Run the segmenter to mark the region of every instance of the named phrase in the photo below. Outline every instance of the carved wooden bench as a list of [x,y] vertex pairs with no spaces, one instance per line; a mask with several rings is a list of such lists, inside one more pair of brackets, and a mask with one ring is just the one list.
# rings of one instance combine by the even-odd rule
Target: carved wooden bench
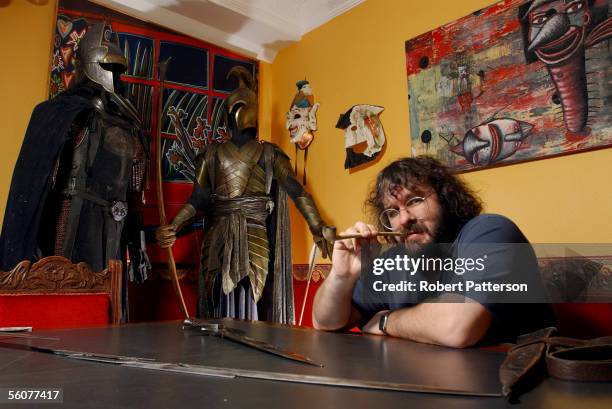
[[107,269],[96,273],[84,262],[74,264],[64,257],[50,256],[33,263],[24,260],[7,272],[0,271],[0,326],[31,326],[41,328],[73,327],[110,324],[118,324],[120,319],[122,263],[111,259]]

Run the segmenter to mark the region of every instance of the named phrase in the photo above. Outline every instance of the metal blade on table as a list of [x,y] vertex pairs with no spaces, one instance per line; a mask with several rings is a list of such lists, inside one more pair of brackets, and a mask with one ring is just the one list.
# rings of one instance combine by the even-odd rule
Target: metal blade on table
[[204,320],[192,319],[184,320],[184,328],[197,329],[202,333],[209,335],[222,337],[249,347],[278,356],[291,360],[319,367],[325,366],[316,362],[310,358],[296,352],[290,351],[269,343],[251,338],[245,335],[239,329],[225,327],[222,323],[213,322]]
[[323,367],[324,365],[317,362],[308,357],[298,353],[281,348],[263,341],[257,340],[233,331],[229,329],[221,330],[221,336],[233,341],[256,349],[288,359],[319,367]]

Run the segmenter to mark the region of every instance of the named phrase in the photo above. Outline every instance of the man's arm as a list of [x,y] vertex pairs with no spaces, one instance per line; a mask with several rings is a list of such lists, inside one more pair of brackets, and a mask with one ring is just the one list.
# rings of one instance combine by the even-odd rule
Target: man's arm
[[316,294],[313,306],[313,312],[312,316],[314,328],[329,331],[342,330],[349,329],[362,324],[363,320],[360,314],[351,302],[352,294],[355,283],[351,283],[349,279],[338,277],[332,271],[329,276],[326,278]]
[[361,249],[363,245],[374,240],[377,232],[374,226],[359,222],[341,234],[361,234],[364,238],[358,239],[337,240],[334,244],[331,272],[317,292],[313,306],[313,324],[316,329],[331,330],[349,329],[364,322],[361,315],[352,304],[352,292],[361,275]]
[[[411,307],[395,310],[389,315],[386,326],[386,331],[388,335],[420,342],[460,348],[474,345],[484,337],[492,321],[492,315],[484,306],[464,296],[453,294],[446,294],[431,302],[423,303]],[[362,239],[339,240],[335,242],[331,273],[316,293],[313,308],[313,323],[315,328],[326,330],[338,330],[351,328],[362,323],[362,317],[352,304],[352,292],[361,274],[361,247],[367,243],[374,241],[377,231],[374,226],[359,222],[341,234],[362,234]],[[371,334],[384,335],[379,328],[380,318],[389,311],[379,311],[363,326],[363,331]]]
[[[446,296],[442,296],[438,302],[425,302],[412,307],[395,310],[388,317],[386,328],[387,335],[421,342],[459,348],[469,347],[477,343],[485,336],[492,320],[492,316],[485,306],[467,298],[464,302],[444,302]],[[380,317],[387,311],[380,311],[363,328],[364,332],[383,335],[379,328]]]
[[[387,323],[387,331],[390,335],[424,342],[456,347],[465,347],[473,345],[482,340],[492,323],[495,312],[484,306],[488,299],[484,294],[470,293],[464,295],[445,294],[432,302],[423,303],[413,307],[396,311],[391,314]],[[506,243],[527,243],[526,239],[515,224],[506,218],[495,215],[481,215],[469,222],[461,231],[459,236],[456,257],[475,260],[483,257],[487,258],[486,270],[479,276],[472,276],[471,279],[479,281],[492,280],[499,282],[509,281],[516,272],[516,248]],[[371,320],[366,327],[371,332],[378,332],[379,315]]]

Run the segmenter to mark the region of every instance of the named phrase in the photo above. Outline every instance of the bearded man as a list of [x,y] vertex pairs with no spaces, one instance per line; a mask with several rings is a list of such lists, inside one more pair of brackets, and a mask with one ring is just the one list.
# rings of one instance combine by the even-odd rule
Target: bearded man
[[[376,225],[359,222],[341,234],[358,235],[362,238],[335,241],[331,272],[317,292],[313,308],[313,321],[315,328],[327,330],[349,329],[358,326],[366,333],[404,338],[416,341],[453,347],[465,347],[485,342],[512,341],[519,335],[554,324],[551,307],[544,303],[519,303],[523,294],[507,303],[467,288],[467,281],[462,281],[466,260],[474,260],[472,265],[477,273],[469,276],[473,285],[515,283],[522,280],[529,285],[530,294],[542,295],[542,287],[534,252],[520,229],[509,218],[492,214],[482,214],[481,202],[462,181],[436,160],[428,157],[398,159],[381,171],[367,203],[378,217]],[[429,259],[435,260],[441,251],[435,244],[447,243],[444,251],[455,270],[435,271],[394,271],[386,275],[386,283],[378,272],[366,271],[366,253],[371,252],[378,234],[382,229],[398,233],[394,241],[398,244],[382,254],[386,261],[394,261],[408,255],[420,263],[421,269]],[[439,283],[445,289],[434,293],[421,291],[420,281]],[[403,284],[407,291],[388,293],[379,291],[391,282]],[[484,267],[478,271],[477,262]],[[418,286],[414,277],[420,278]]]

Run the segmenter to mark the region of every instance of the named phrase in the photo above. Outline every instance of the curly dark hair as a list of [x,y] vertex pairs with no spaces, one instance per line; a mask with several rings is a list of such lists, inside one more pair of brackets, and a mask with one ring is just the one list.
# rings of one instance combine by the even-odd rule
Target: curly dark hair
[[437,160],[428,156],[419,156],[412,158],[402,158],[395,161],[383,169],[378,175],[375,185],[371,190],[365,204],[373,217],[378,228],[384,229],[377,215],[384,210],[383,199],[387,194],[393,195],[398,187],[405,187],[416,193],[421,193],[431,188],[436,192],[442,209],[442,230],[438,238],[447,241],[452,241],[467,222],[482,212],[482,203],[472,190],[446,167]]

